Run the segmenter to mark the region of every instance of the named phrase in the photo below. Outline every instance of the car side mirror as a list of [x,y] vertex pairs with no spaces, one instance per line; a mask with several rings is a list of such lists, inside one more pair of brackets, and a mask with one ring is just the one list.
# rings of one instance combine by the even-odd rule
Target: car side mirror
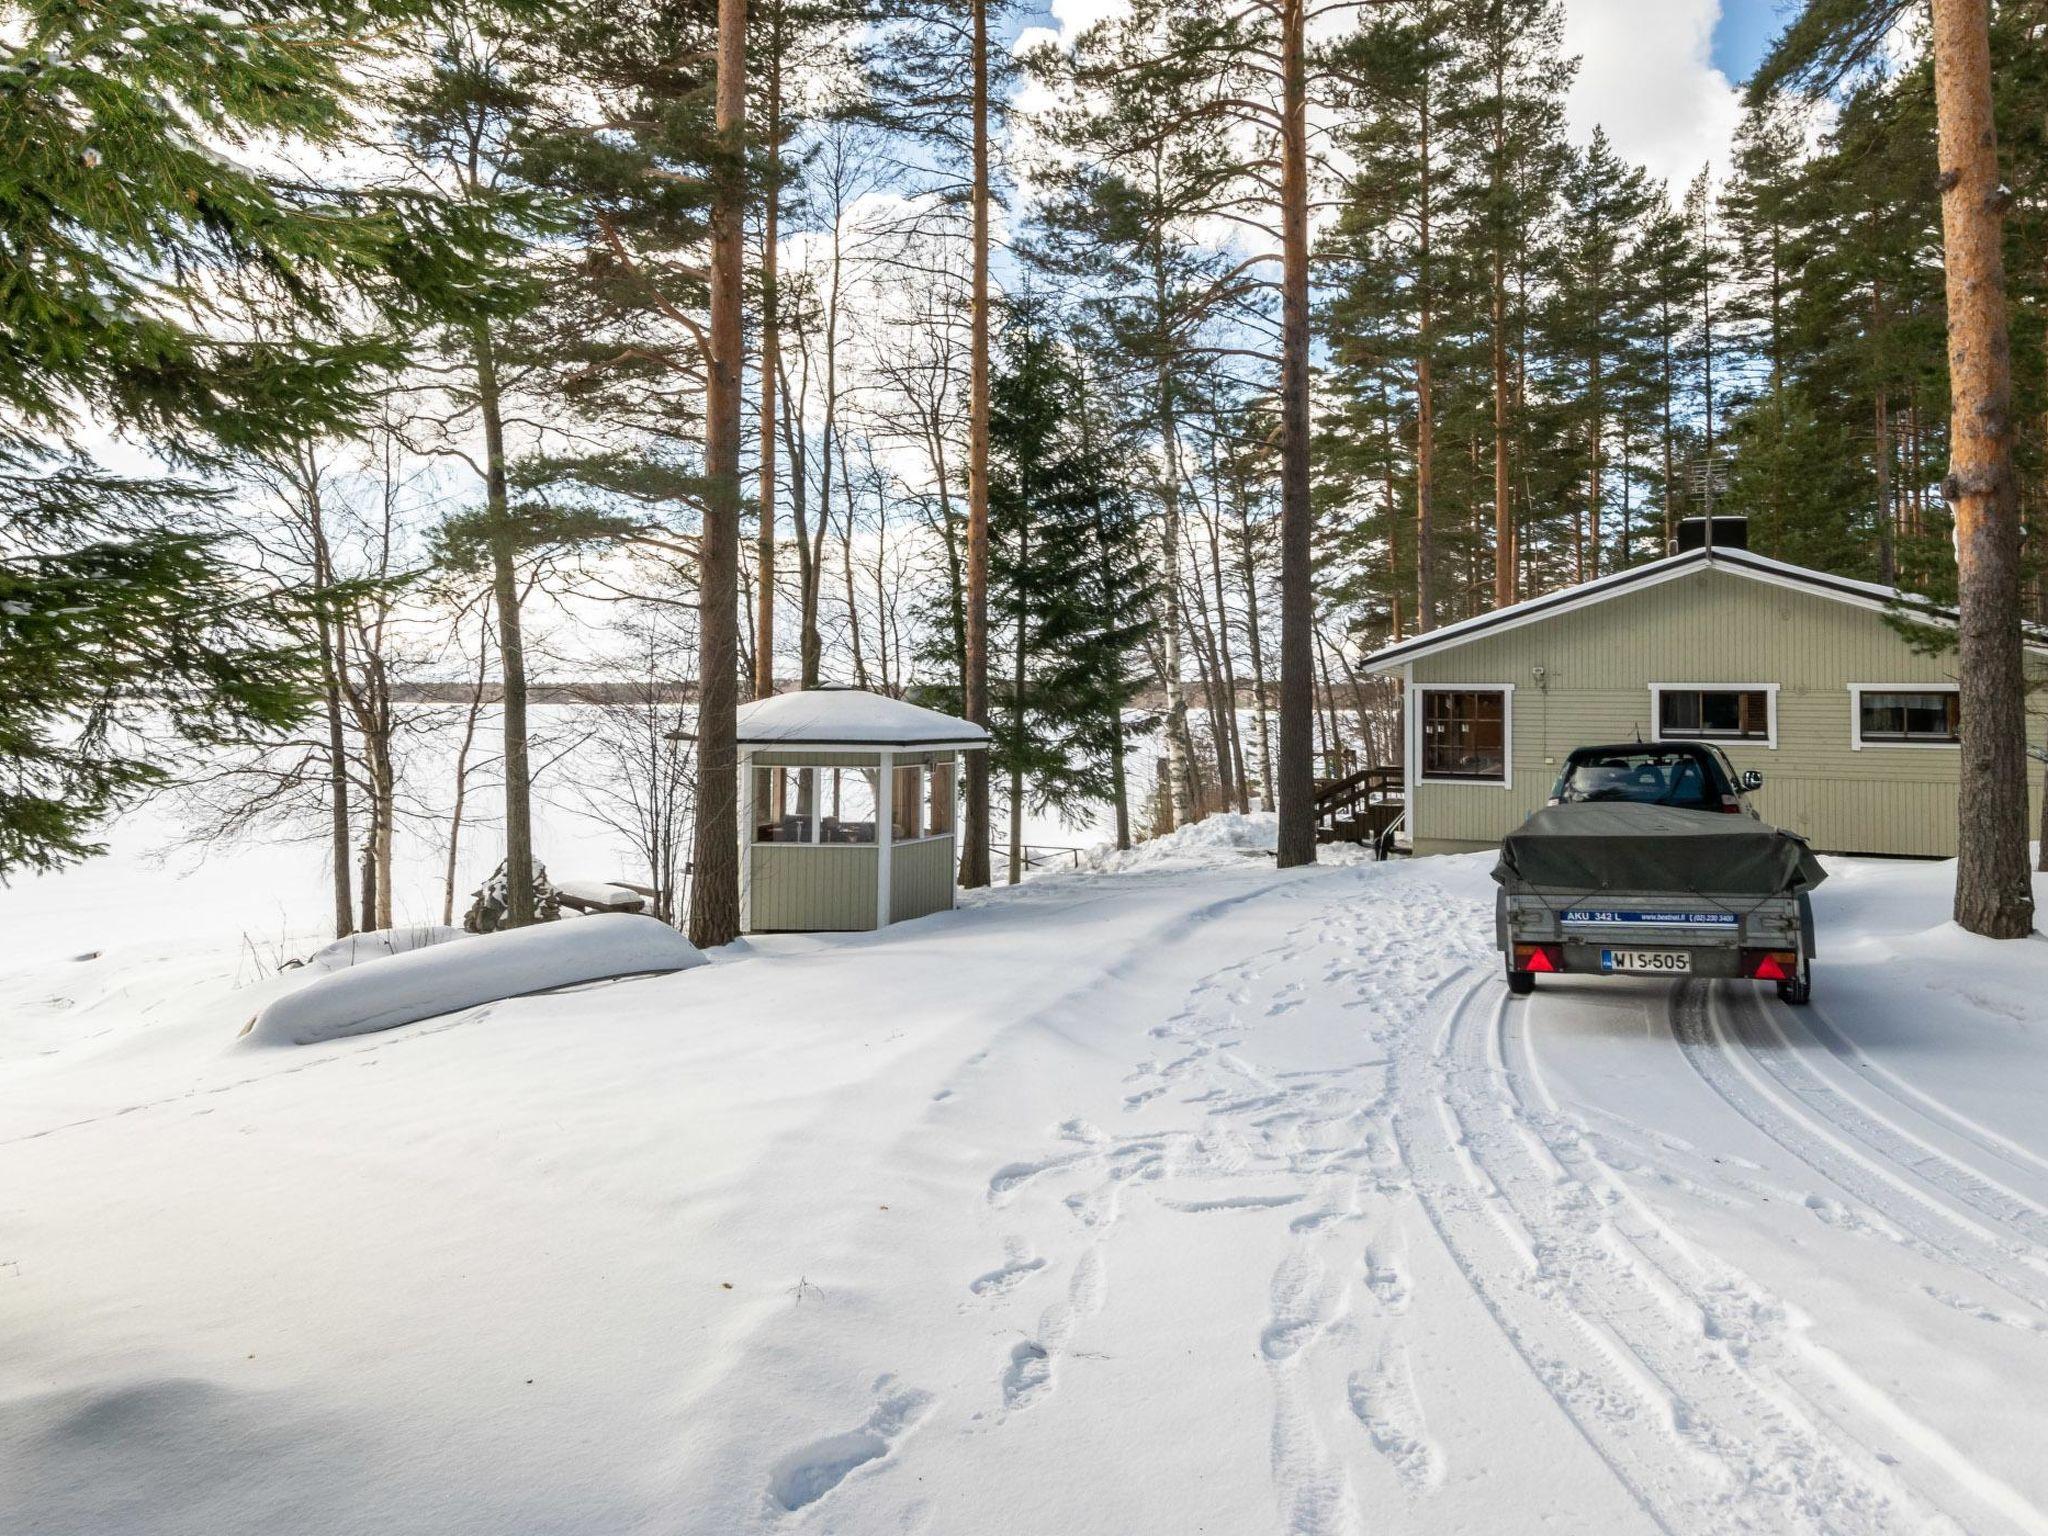
[[1764,778],[1760,771],[1754,769],[1744,770],[1740,777],[1740,788],[1745,792],[1755,791],[1763,786]]

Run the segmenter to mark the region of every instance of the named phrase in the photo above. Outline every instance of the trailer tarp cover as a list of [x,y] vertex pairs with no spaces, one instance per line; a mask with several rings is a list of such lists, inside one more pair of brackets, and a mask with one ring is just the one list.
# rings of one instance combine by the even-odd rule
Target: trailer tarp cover
[[1722,896],[1761,898],[1810,890],[1825,878],[1825,871],[1802,838],[1749,817],[1631,802],[1582,802],[1541,808],[1505,839],[1492,877],[1504,886],[1523,886],[1588,895],[1601,892],[1663,893],[1692,892]]

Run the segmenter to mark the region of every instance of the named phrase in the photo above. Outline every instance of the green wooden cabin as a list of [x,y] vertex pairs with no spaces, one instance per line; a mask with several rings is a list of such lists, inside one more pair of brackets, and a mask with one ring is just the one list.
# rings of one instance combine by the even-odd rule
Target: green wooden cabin
[[[1922,654],[1887,618],[1903,605],[1894,589],[1825,574],[1720,544],[1678,554],[1395,643],[1366,659],[1369,670],[1403,679],[1408,839],[1416,854],[1489,849],[1548,798],[1564,756],[1575,746],[1665,738],[1707,739],[1724,749],[1738,770],[1757,769],[1765,781],[1753,800],[1765,819],[1805,835],[1819,851],[1953,857],[1956,842],[1959,746],[1955,653]],[[2044,739],[2040,695],[2030,695],[2029,741],[2038,752]],[[2031,645],[2026,660],[2031,681],[2048,680],[2048,654]],[[2040,825],[2040,767],[2032,763],[2032,826]]]
[[987,731],[969,722],[861,689],[826,687],[777,695],[745,705],[738,710],[742,927],[747,932],[871,930],[954,906],[958,753],[988,748]]

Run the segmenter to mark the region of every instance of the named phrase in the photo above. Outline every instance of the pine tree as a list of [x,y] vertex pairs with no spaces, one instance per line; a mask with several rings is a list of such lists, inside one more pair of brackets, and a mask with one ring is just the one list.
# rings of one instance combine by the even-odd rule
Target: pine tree
[[1412,0],[1368,21],[1336,55],[1357,114],[1347,126],[1346,146],[1355,168],[1348,186],[1342,227],[1367,241],[1365,259],[1352,262],[1353,282],[1373,285],[1376,310],[1397,306],[1396,332],[1408,338],[1407,355],[1415,423],[1412,465],[1415,591],[1414,628],[1420,633],[1436,626],[1439,606],[1438,479],[1439,381],[1448,364],[1447,318],[1461,274],[1450,255],[1452,211],[1468,201],[1462,194],[1450,135],[1457,113],[1468,106],[1476,74],[1456,43],[1446,0]]
[[1603,133],[1596,130],[1589,147],[1576,158],[1564,182],[1559,231],[1552,250],[1554,286],[1543,317],[1550,387],[1560,403],[1556,422],[1564,435],[1563,459],[1572,465],[1572,550],[1575,579],[1588,580],[1602,573],[1617,421],[1635,406],[1630,394],[1642,386],[1645,357],[1654,329],[1642,267],[1644,223],[1661,200],[1659,188],[1617,156]]
[[[876,10],[877,25],[868,54],[871,111],[878,121],[916,137],[947,173],[960,178],[940,185],[945,200],[967,205],[969,225],[969,386],[966,478],[963,709],[967,719],[988,724],[991,658],[989,636],[990,357],[992,344],[991,215],[998,175],[994,152],[1009,66],[1008,54],[991,46],[992,26],[1001,24],[1004,0],[885,0]],[[988,885],[989,793],[987,754],[968,754],[964,779],[959,882],[971,888]]]

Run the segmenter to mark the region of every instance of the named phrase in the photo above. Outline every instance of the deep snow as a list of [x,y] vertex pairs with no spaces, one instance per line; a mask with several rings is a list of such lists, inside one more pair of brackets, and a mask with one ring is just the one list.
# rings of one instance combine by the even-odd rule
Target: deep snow
[[682,974],[507,1001],[363,1038],[255,1054],[231,1046],[244,1019],[304,978],[264,977],[236,943],[132,944],[120,902],[69,903],[60,879],[0,892],[0,917],[45,945],[0,953],[0,1272],[9,1361],[0,1388],[0,1504],[9,1528],[57,1532],[1013,1532],[2048,1531],[2048,940],[1994,946],[1946,924],[1949,867],[1829,860],[1813,1009],[1790,1011],[1748,985],[1562,980],[1511,1003],[1497,975],[1483,857],[1275,870],[1262,818],[1217,818],[1174,839],[874,936],[759,939]]

